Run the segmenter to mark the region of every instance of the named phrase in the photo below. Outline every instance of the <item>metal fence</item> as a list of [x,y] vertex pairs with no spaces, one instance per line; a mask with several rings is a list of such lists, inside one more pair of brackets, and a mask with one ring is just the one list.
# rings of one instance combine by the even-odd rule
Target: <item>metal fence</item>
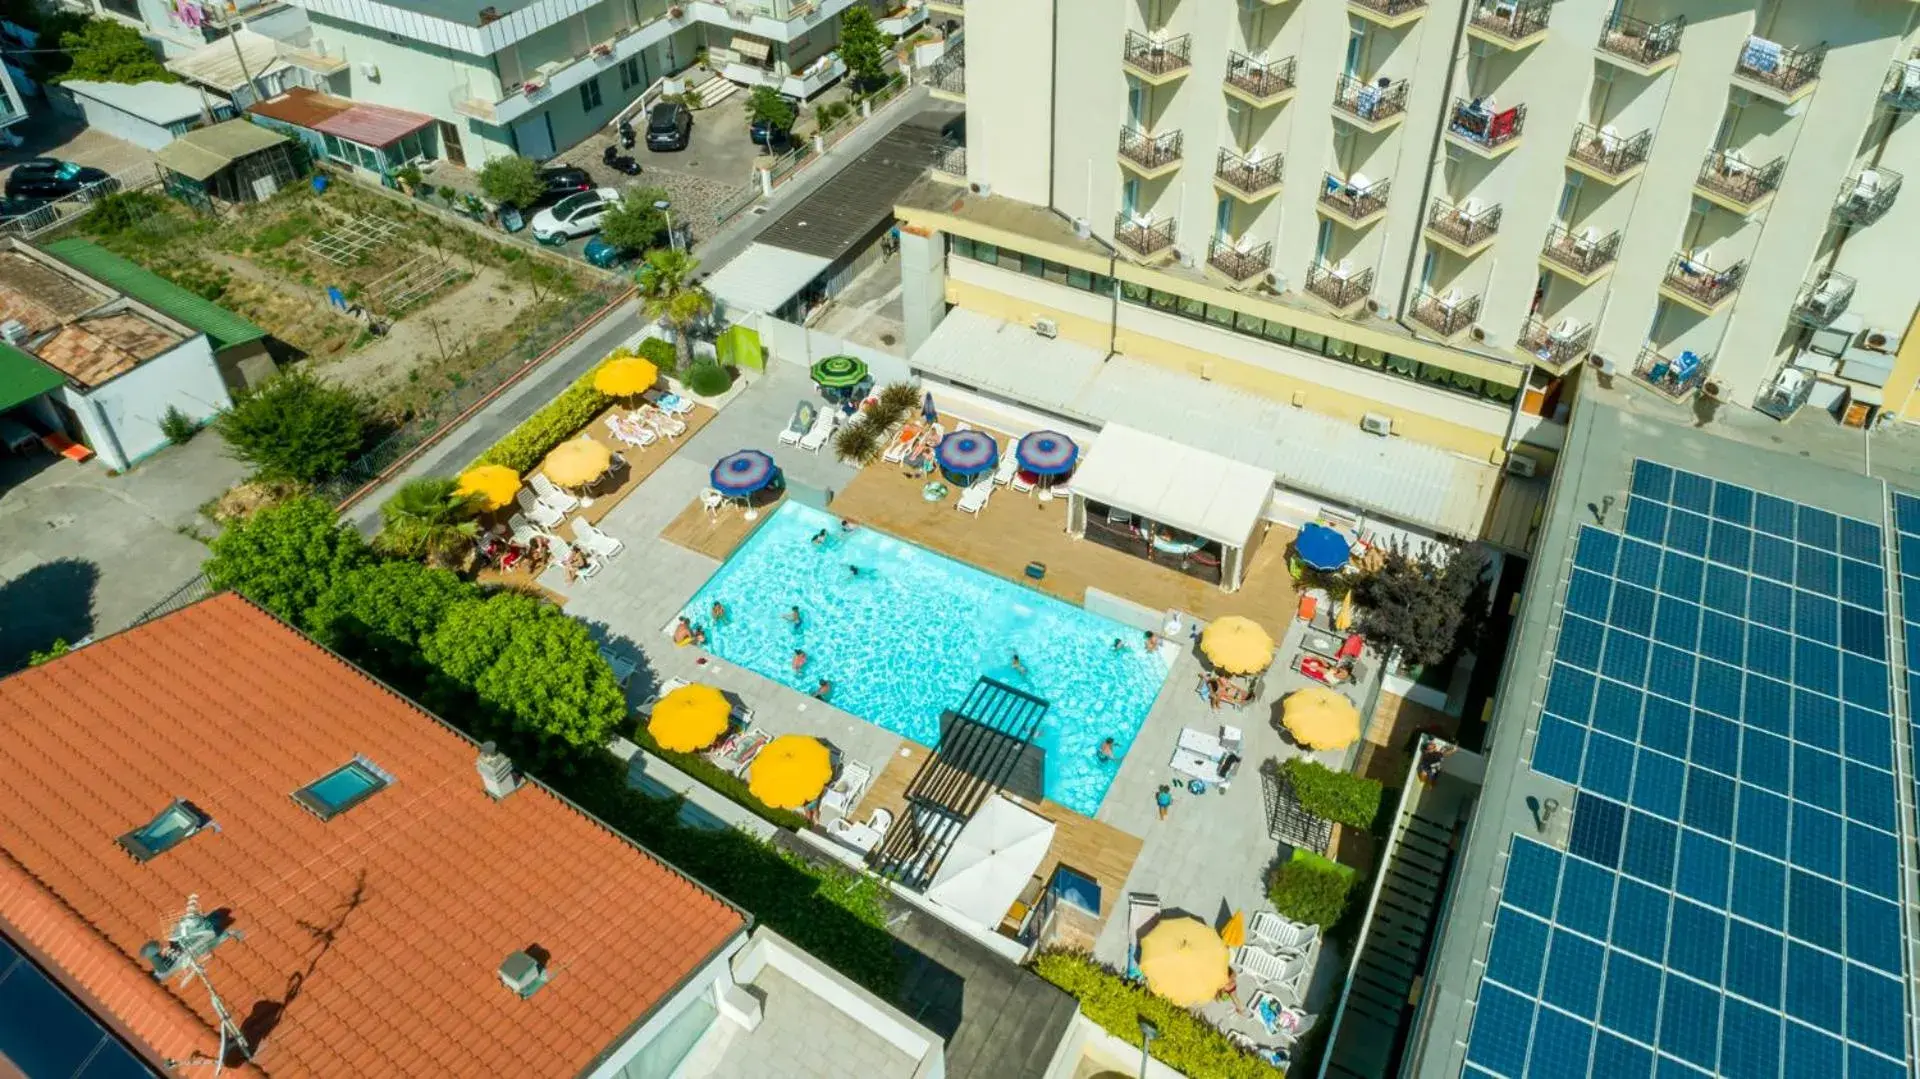
[[143,164],[111,176],[0,224],[0,236],[16,236],[23,239],[31,239],[66,224],[85,213],[96,199],[118,192],[141,190],[159,185],[160,175],[157,165]]

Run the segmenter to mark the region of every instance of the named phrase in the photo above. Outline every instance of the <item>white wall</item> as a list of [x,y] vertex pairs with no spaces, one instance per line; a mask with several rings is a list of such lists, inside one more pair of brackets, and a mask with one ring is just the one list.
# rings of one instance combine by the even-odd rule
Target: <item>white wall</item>
[[168,443],[159,423],[171,406],[197,422],[207,420],[232,404],[205,335],[195,335],[167,352],[89,391],[75,390],[70,384],[61,391],[68,406],[80,417],[89,444],[107,467],[120,472]]

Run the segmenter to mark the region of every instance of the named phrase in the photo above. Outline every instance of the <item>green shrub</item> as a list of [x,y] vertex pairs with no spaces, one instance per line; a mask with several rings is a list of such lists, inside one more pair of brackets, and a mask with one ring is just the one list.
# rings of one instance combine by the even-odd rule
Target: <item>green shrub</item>
[[65,638],[57,638],[44,650],[31,650],[29,654],[28,667],[36,667],[52,661],[65,655],[72,650],[71,646]]
[[79,221],[80,231],[97,236],[121,232],[139,225],[155,215],[166,212],[166,200],[160,195],[146,191],[118,191],[96,198]]
[[228,445],[233,456],[253,466],[261,478],[313,483],[332,476],[344,469],[359,453],[365,438],[366,410],[364,400],[351,389],[320,381],[302,368],[278,374],[257,390],[240,396],[214,425]]
[[731,378],[723,367],[711,362],[698,362],[690,369],[685,380],[688,389],[694,394],[706,397],[714,397],[726,392],[731,383]]
[[190,441],[198,431],[198,425],[176,406],[170,405],[162,417],[159,424],[162,433],[172,444],[182,445]]
[[1285,1073],[1241,1051],[1220,1031],[1195,1015],[1095,962],[1091,957],[1081,953],[1049,951],[1034,957],[1031,970],[1078,1000],[1082,1012],[1101,1027],[1135,1047],[1142,1041],[1138,1022],[1144,1018],[1160,1032],[1149,1048],[1152,1056],[1187,1075],[1212,1079],[1278,1079]]
[[634,740],[650,753],[735,802],[769,823],[788,831],[804,831],[810,826],[807,818],[802,814],[769,806],[753,795],[746,781],[724,770],[697,753],[683,753],[665,749],[650,735],[643,717],[634,730]]
[[530,471],[557,445],[571,436],[613,403],[613,399],[594,388],[592,379],[599,368],[598,363],[570,387],[479,456],[469,467],[485,464],[501,465],[522,473]]
[[1268,897],[1278,912],[1289,919],[1318,926],[1323,930],[1331,929],[1343,916],[1356,875],[1352,869],[1306,850],[1295,849],[1290,858],[1275,865],[1268,879]]
[[919,407],[922,401],[922,391],[912,383],[896,382],[889,384],[882,388],[877,396],[876,410],[884,410],[888,417],[888,424],[898,421]]
[[1307,758],[1295,757],[1284,761],[1280,768],[1292,785],[1297,801],[1306,812],[1348,827],[1365,830],[1371,828],[1378,814],[1384,788],[1378,781],[1328,768]]
[[637,347],[637,355],[655,364],[657,368],[664,372],[673,370],[678,362],[676,351],[672,343],[661,338],[647,337],[642,340]]
[[834,438],[834,450],[841,460],[860,467],[869,464],[882,452],[881,434],[882,430],[864,418],[859,418],[841,428]]

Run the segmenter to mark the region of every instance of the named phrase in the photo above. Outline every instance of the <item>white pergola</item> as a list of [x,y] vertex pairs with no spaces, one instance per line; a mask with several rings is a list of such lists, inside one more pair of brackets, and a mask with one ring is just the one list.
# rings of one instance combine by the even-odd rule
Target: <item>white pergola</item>
[[1121,425],[1104,426],[1073,475],[1069,485],[1068,532],[1077,537],[1085,536],[1089,502],[1095,502],[1222,545],[1220,588],[1234,592],[1241,584],[1246,550],[1265,513],[1275,482],[1275,474],[1239,461]]

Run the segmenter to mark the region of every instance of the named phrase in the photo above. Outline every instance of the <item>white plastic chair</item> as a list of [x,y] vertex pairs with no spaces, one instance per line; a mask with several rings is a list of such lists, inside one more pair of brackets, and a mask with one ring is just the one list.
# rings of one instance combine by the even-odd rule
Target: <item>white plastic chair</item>
[[978,483],[966,490],[957,503],[957,509],[963,512],[978,516],[987,505],[994,488],[991,483]]
[[580,498],[559,487],[541,472],[534,472],[529,480],[538,500],[564,514],[570,512],[580,505]]
[[1253,914],[1248,925],[1248,935],[1277,953],[1292,951],[1303,952],[1318,938],[1318,927],[1294,922],[1272,911],[1258,911]]
[[842,768],[840,777],[829,787],[823,799],[823,807],[843,814],[850,812],[858,803],[871,779],[871,769],[862,762],[849,760]]
[[724,504],[725,499],[721,492],[709,487],[703,489],[700,496],[702,506],[709,515],[717,513]]
[[1304,954],[1281,956],[1252,945],[1247,945],[1233,950],[1231,964],[1234,970],[1249,975],[1261,983],[1263,989],[1284,997],[1289,996],[1297,1003],[1309,967]]
[[530,490],[523,488],[516,493],[516,503],[527,518],[540,527],[550,529],[558,526],[564,519],[564,512],[538,500]]
[[583,517],[576,516],[572,522],[574,534],[578,544],[590,554],[604,558],[612,558],[618,556],[624,549],[624,542],[603,532]]

